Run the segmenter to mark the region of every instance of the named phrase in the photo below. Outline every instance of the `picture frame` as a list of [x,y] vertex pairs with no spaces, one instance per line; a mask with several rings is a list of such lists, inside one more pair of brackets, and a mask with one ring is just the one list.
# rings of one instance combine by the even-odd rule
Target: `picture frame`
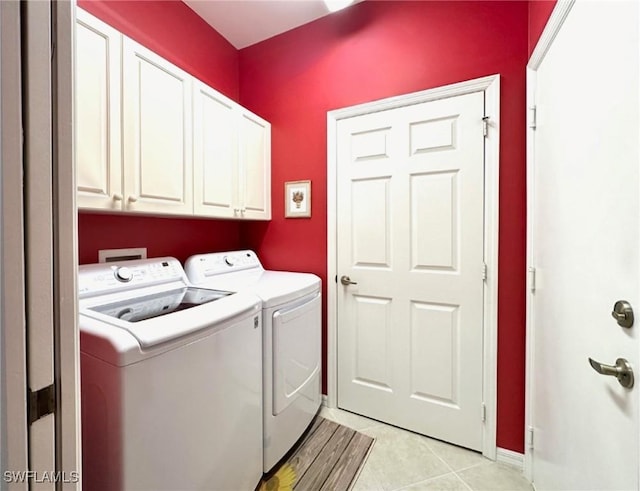
[[311,180],[302,180],[300,181],[293,181],[285,182],[285,187],[284,191],[285,199],[285,218],[311,218]]

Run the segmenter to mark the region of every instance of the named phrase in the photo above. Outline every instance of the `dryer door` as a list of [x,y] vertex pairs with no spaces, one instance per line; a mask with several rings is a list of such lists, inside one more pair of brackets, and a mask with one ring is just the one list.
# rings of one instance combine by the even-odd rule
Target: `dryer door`
[[272,319],[273,325],[273,415],[276,416],[290,405],[299,397],[304,397],[314,401],[319,400],[320,396],[319,382],[321,350],[321,294],[317,293],[302,303],[284,308],[275,312]]

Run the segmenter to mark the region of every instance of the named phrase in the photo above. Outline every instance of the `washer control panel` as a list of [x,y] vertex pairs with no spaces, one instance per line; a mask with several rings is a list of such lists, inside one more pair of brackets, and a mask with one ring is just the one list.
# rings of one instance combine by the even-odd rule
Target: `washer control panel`
[[181,264],[174,258],[158,258],[154,259],[124,261],[113,263],[104,263],[79,266],[78,287],[80,297],[113,292],[126,289],[143,287],[175,281],[187,282]]

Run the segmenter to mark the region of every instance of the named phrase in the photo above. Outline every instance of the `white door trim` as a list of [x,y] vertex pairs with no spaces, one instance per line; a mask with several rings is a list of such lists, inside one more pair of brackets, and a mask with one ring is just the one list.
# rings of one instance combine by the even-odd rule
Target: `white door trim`
[[534,253],[533,244],[534,203],[535,193],[534,185],[535,155],[535,121],[532,117],[532,111],[535,106],[535,96],[537,71],[555,39],[576,0],[559,0],[556,4],[527,65],[526,93],[527,113],[527,198],[527,285],[526,308],[526,367],[525,390],[525,432],[524,475],[530,482],[533,478],[532,452],[533,446],[533,384],[534,362],[533,356],[534,350],[534,322],[532,304],[532,291],[535,287],[533,273],[535,266],[533,262]]
[[54,90],[52,97],[54,124],[54,151],[53,155],[54,179],[53,186],[56,191],[55,209],[57,221],[54,225],[54,259],[57,269],[54,279],[56,312],[55,321],[56,336],[54,348],[56,355],[56,382],[59,386],[59,415],[56,430],[58,468],[71,478],[61,486],[63,490],[68,491],[81,489],[81,482],[74,482],[71,472],[81,472],[81,439],[80,360],[80,339],[78,323],[77,290],[76,282],[78,261],[75,146],[75,100],[74,96],[75,78],[75,2],[61,1],[53,4],[52,21],[56,27],[55,33],[56,54],[54,58]]
[[499,190],[500,84],[499,74],[477,79],[331,111],[327,115],[327,201],[328,212],[327,221],[327,352],[327,406],[337,407],[337,285],[335,281],[337,273],[337,197],[336,193],[337,183],[337,124],[339,120],[376,112],[477,92],[485,91],[485,114],[489,119],[489,129],[485,146],[485,163],[484,258],[488,272],[484,290],[483,383],[483,398],[486,410],[486,417],[483,435],[483,454],[492,460],[496,460],[497,330]]
[[560,30],[576,0],[559,0],[556,4],[548,21],[532,53],[526,68],[537,70]]

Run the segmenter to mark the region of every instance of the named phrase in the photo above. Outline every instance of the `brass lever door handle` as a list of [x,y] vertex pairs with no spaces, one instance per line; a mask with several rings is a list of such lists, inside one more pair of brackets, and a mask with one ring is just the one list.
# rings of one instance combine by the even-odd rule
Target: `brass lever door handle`
[[620,358],[616,359],[616,365],[606,365],[589,358],[589,363],[594,370],[600,374],[608,376],[614,376],[622,386],[629,389],[633,387],[634,383],[634,377],[632,368],[630,364],[626,359]]
[[340,279],[341,283],[346,286],[351,285],[355,285],[358,283],[356,282],[351,280],[349,276],[343,275]]

